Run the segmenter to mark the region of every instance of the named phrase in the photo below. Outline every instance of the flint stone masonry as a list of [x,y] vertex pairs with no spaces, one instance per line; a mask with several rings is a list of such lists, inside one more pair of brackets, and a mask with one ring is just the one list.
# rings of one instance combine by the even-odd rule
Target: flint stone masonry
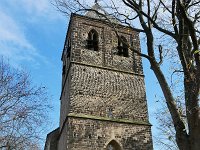
[[[75,15],[77,16],[73,16],[73,20],[71,22],[72,29],[71,29],[69,37],[71,38],[73,51],[71,53],[72,55],[71,60],[77,62],[81,62],[87,64],[102,66],[131,72],[134,72],[138,74],[143,74],[142,68],[141,57],[134,53],[129,49],[128,51],[129,55],[129,57],[125,57],[119,56],[115,53],[117,53],[118,39],[116,35],[116,34],[111,27],[104,22],[97,20],[81,16]],[[140,48],[139,37],[138,33],[131,30],[122,26],[121,25],[118,29],[118,34],[123,36],[127,39],[128,43],[133,46],[135,50],[140,51]],[[98,32],[99,36],[99,49],[98,51],[94,51],[86,49],[86,44],[87,36],[89,32],[91,29],[95,29]]]
[[[100,116],[108,117],[109,113],[109,110],[111,110],[112,116],[114,118],[122,119],[121,118],[133,120],[137,119],[138,120],[142,120],[147,121],[147,107],[145,99],[145,93],[143,76],[137,76],[133,74],[129,74],[115,71],[102,69],[98,68],[81,65],[73,64],[71,67],[71,77],[70,100],[70,112],[75,113],[79,113]],[[82,82],[76,82],[80,80]]]
[[65,140],[67,147],[63,147],[60,149],[65,150],[106,150],[106,147],[108,143],[114,139],[119,143],[121,143],[120,145],[123,149],[124,150],[148,150],[152,149],[151,138],[150,130],[150,126],[141,125],[127,124],[112,122],[103,121],[79,118],[74,118],[69,117],[68,122],[67,121],[68,126],[67,130],[64,131],[67,136]]
[[[148,120],[148,116],[144,80],[141,57],[139,56],[130,49],[128,49],[128,57],[121,56],[117,55],[118,39],[115,32],[106,21],[100,20],[74,14],[72,14],[69,25],[62,56],[63,66],[61,100],[59,135],[52,140],[54,143],[57,139],[57,146],[56,150],[109,150],[109,146],[114,147],[115,150],[152,150],[151,126]],[[119,35],[125,37],[127,41],[135,50],[140,52],[139,34],[127,27],[117,24],[115,26]],[[93,28],[98,34],[98,51],[87,49],[87,42],[88,34]],[[53,149],[44,149],[47,150],[55,150]],[[52,142],[45,142],[50,144]]]

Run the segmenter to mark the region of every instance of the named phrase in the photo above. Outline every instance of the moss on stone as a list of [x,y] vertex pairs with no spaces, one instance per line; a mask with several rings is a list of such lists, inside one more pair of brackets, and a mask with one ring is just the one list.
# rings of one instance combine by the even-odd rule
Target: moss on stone
[[113,122],[124,123],[133,124],[140,125],[144,125],[151,126],[151,124],[149,122],[134,120],[121,119],[111,118],[96,116],[81,114],[70,113],[69,115],[68,113],[68,117],[73,117],[85,119],[91,119],[95,120],[108,121]]
[[118,70],[120,69],[111,68],[103,66],[93,65],[95,64],[91,65],[93,64],[82,63],[74,61],[71,61],[71,63],[79,64],[91,67],[94,67],[102,69],[110,70],[119,72],[124,73],[136,75],[143,76],[144,78],[144,74],[143,74],[136,73],[132,71]]

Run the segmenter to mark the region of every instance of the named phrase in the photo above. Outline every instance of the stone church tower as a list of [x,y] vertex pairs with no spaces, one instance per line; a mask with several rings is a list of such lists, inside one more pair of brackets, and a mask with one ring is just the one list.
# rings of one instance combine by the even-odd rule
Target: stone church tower
[[[45,149],[72,150],[153,150],[151,135],[151,126],[148,120],[148,116],[144,82],[144,77],[142,67],[141,57],[134,53],[119,40],[107,21],[93,12],[87,12],[85,16],[73,14],[71,16],[63,52],[62,57],[63,64],[62,79],[61,105],[60,114],[60,127],[54,131],[48,134]],[[125,26],[119,24],[116,20],[109,16],[106,16],[116,25],[119,36],[125,41],[132,45],[136,50],[140,51],[140,45],[138,33]],[[92,8],[107,14],[97,2]]]

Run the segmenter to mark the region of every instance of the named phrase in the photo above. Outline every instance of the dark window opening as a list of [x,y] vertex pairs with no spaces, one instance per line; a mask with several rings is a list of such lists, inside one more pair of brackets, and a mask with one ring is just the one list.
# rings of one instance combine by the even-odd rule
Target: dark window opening
[[113,118],[113,109],[112,108],[108,108],[108,110],[107,114],[109,118]]
[[117,55],[121,56],[128,57],[128,47],[126,43],[127,43],[127,41],[125,37],[123,36],[121,36],[118,40],[118,48],[117,46],[118,51]]
[[121,148],[119,144],[114,140],[113,140],[107,145],[106,150],[121,150]]
[[67,51],[67,58],[69,58],[70,57],[71,47],[69,47]]
[[94,50],[94,51],[98,51],[98,34],[96,30],[93,29],[88,33],[87,46],[86,45],[87,49]]
[[73,135],[74,138],[77,138],[78,136],[78,134],[74,132]]
[[63,65],[62,72],[63,76],[66,72],[66,65]]
[[71,41],[72,40],[68,39],[67,46],[67,58],[70,57],[71,49]]
[[88,138],[91,139],[92,137],[91,133],[90,135],[89,133]]

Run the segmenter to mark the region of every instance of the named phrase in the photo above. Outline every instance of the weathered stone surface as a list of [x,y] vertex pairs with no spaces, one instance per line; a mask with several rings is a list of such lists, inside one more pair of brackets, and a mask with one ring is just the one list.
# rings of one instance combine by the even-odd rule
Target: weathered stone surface
[[60,148],[63,150],[68,150],[66,149],[73,150],[104,150],[109,142],[113,140],[117,141],[120,145],[121,149],[126,150],[148,150],[152,149],[152,146],[150,130],[150,126],[129,124],[119,123],[106,121],[77,118],[73,118],[69,117],[67,124],[68,124],[68,129],[63,131],[67,136],[65,140],[66,144],[67,142],[67,147]]
[[[63,75],[61,101],[61,109],[60,126],[61,128],[59,142],[59,149],[63,150],[67,149],[72,150],[100,150],[105,149],[109,142],[113,140],[117,142],[121,147],[118,149],[131,150],[148,150],[152,149],[152,143],[150,127],[148,120],[144,83],[144,78],[142,69],[141,58],[130,50],[128,50],[129,56],[127,57],[116,55],[118,41],[114,31],[104,22],[98,20],[94,20],[86,17],[76,15],[72,17],[67,39],[71,41],[71,46],[70,57],[67,57],[68,52],[66,50],[62,58],[66,71]],[[140,51],[140,47],[138,33],[134,32],[127,28],[121,27],[118,30],[119,34],[124,36],[130,44],[134,46],[136,50]],[[98,33],[99,47],[98,51],[90,50],[86,48],[88,34],[91,29],[95,29]]]
[[[71,34],[70,39],[71,37],[73,51],[72,52],[72,56],[71,60],[75,62],[81,62],[87,64],[102,66],[130,72],[134,72],[138,74],[143,74],[142,68],[141,65],[141,57],[134,53],[129,49],[128,51],[129,55],[129,57],[124,57],[116,55],[118,40],[116,34],[111,27],[110,27],[104,22],[97,20],[91,20],[90,18],[78,16],[75,16],[72,22],[71,21],[73,27],[70,32],[71,32]],[[134,49],[140,51],[140,48],[139,37],[138,33],[131,30],[129,28],[119,27],[118,30],[118,34],[124,36],[130,44],[131,45],[133,45]],[[98,51],[94,51],[86,49],[86,44],[87,36],[89,32],[92,29],[94,29],[98,32],[99,36],[99,49]]]
[[46,138],[45,146],[44,149],[47,150],[57,150],[58,148],[57,149],[58,143],[59,129],[58,127],[57,129],[56,129],[48,134]]
[[[114,31],[106,22],[89,18],[84,16],[72,15],[62,56],[63,67],[61,101],[60,118],[60,129],[58,139],[58,150],[107,150],[109,145],[113,145],[118,150],[152,150],[151,127],[148,121],[148,116],[144,83],[144,79],[141,60],[141,57],[137,55],[128,48],[128,57],[121,56],[117,55],[118,40]],[[123,36],[136,50],[140,51],[139,34],[124,26],[118,25],[118,34]],[[93,28],[98,34],[98,51],[87,49],[87,42],[88,34]]]
[[73,64],[71,68],[70,106],[70,112],[75,113],[79,113],[107,117],[111,114],[113,118],[117,118],[144,120],[148,121],[147,113],[147,109],[145,96],[144,81],[142,76],[109,70],[81,65]]

